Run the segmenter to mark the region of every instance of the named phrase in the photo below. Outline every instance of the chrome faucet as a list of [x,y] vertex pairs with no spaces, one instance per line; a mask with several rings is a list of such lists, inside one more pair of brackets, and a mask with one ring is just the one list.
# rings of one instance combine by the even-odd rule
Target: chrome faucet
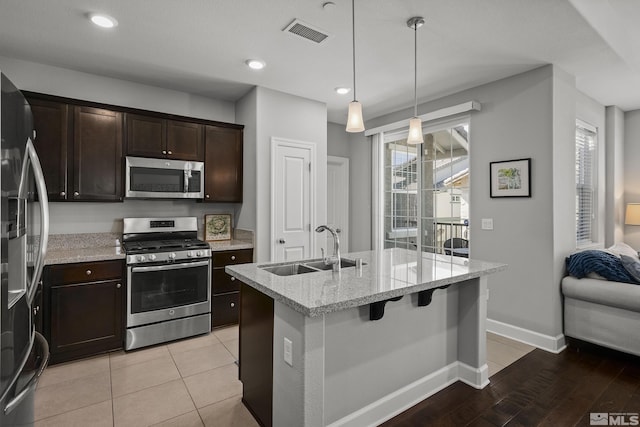
[[335,272],[340,272],[340,249],[339,238],[336,230],[329,227],[325,225],[320,225],[314,230],[319,233],[326,231],[331,233],[333,238],[334,244],[334,251],[332,256],[326,257],[324,255],[324,250],[322,250],[323,254],[323,262],[327,265],[332,265],[332,270]]

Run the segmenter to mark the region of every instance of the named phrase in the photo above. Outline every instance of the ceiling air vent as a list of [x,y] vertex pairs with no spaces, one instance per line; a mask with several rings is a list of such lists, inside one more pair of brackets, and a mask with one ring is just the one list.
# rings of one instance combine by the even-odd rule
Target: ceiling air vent
[[327,33],[320,29],[312,26],[297,19],[295,19],[282,31],[299,36],[305,39],[313,42],[319,44],[326,40],[329,36]]

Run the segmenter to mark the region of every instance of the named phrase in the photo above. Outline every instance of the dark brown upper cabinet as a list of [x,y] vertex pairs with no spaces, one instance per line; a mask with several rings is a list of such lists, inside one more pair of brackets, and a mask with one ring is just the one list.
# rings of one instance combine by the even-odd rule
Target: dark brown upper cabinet
[[243,133],[242,129],[206,125],[205,133],[205,202],[242,202],[243,192]]
[[27,97],[32,109],[36,132],[35,147],[42,164],[50,201],[122,201],[122,170],[123,116],[121,112],[83,106],[73,105],[63,102]]
[[157,117],[134,114],[127,114],[126,120],[127,134],[127,155],[160,158],[167,158],[196,161],[204,161],[203,129],[201,124],[177,120],[170,120]]
[[33,143],[39,156],[45,179],[49,200],[53,201],[60,200],[66,200],[67,192],[67,149],[69,145],[69,132],[72,128],[68,105],[63,103],[36,99],[29,99],[34,120],[34,126],[36,130],[36,137]]

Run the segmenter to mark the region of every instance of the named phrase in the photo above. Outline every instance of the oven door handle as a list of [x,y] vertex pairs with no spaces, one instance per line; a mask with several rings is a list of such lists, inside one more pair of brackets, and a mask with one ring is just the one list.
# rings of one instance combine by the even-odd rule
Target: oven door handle
[[187,268],[207,266],[209,265],[210,261],[200,261],[198,262],[194,262],[174,264],[170,264],[154,266],[142,267],[132,267],[131,271],[134,273],[139,272],[147,272],[160,271],[180,269]]

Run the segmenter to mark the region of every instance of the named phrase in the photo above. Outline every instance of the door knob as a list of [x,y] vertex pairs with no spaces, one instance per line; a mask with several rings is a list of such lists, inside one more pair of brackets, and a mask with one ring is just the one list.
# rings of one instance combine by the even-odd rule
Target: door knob
[[285,239],[281,238],[277,241],[279,242],[277,243],[284,244],[286,243]]
[[339,233],[337,234],[341,233],[342,230],[339,228],[337,228],[336,231],[336,233]]

